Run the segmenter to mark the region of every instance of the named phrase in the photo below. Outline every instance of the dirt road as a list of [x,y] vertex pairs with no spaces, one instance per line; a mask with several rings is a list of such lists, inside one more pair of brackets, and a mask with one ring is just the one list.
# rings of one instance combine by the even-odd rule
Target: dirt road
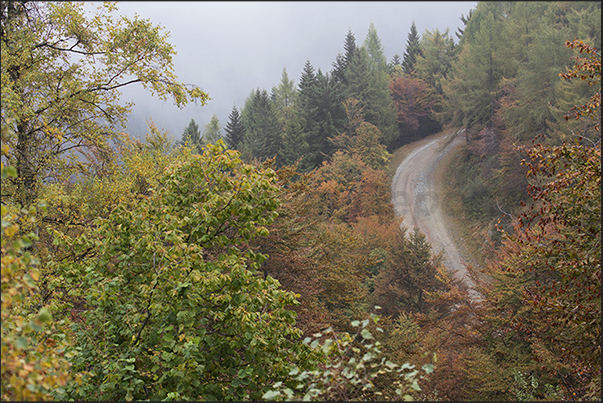
[[[457,278],[461,279],[472,289],[474,284],[467,274],[466,265],[446,225],[441,205],[441,193],[435,179],[435,168],[445,154],[461,144],[464,140],[464,130],[460,130],[443,135],[417,148],[406,157],[398,167],[392,182],[393,203],[398,215],[404,217],[402,225],[412,231],[414,227],[418,227],[425,234],[435,253],[444,250],[444,264]],[[476,295],[471,289],[470,293]]]

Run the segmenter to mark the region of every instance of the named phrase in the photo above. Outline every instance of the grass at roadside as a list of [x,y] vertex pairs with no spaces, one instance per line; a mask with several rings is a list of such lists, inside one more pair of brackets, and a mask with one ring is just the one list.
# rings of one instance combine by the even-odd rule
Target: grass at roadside
[[458,162],[459,154],[462,149],[462,146],[444,156],[435,173],[436,180],[440,183],[442,205],[442,209],[448,225],[456,243],[465,260],[472,264],[475,268],[484,268],[486,263],[486,253],[488,248],[486,241],[485,230],[482,223],[469,219],[463,205],[459,189],[454,182],[452,174],[455,166]]

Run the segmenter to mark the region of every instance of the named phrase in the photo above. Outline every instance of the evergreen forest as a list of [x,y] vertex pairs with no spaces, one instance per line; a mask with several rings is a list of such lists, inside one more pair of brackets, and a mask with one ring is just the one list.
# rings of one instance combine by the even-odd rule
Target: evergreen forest
[[[244,105],[234,105],[227,122],[182,122],[182,139],[174,143],[163,129],[151,122],[143,140],[123,132],[132,105],[118,101],[121,87],[140,84],[151,93],[181,107],[191,102],[206,104],[212,95],[178,79],[172,57],[176,53],[165,32],[150,20],[120,16],[118,3],[97,3],[98,10],[89,14],[79,2],[1,1],[1,136],[2,144],[1,257],[2,311],[1,400],[126,401],[367,400],[486,401],[601,400],[601,1],[478,2],[456,32],[410,28],[404,53],[388,60],[374,24],[363,39],[348,30],[328,72],[316,69],[308,59],[296,84],[284,68],[271,89],[251,88]],[[483,265],[468,265],[480,298],[470,298],[468,286],[453,277],[419,228],[404,228],[392,205],[390,165],[394,154],[403,147],[442,131],[464,129],[464,142],[448,166],[448,178],[468,227],[482,240]]]

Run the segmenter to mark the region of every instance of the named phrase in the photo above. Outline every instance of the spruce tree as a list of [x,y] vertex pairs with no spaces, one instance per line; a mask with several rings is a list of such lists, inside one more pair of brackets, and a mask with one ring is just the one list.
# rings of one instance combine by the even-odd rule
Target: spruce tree
[[396,69],[396,66],[400,66],[399,68],[401,68],[401,65],[402,61],[401,58],[397,52],[392,58],[392,59],[388,65],[388,72],[391,76],[393,74]]
[[369,56],[364,46],[357,49],[347,72],[348,84],[346,98],[354,98],[359,101],[359,105],[363,110],[363,114],[364,120],[376,126],[382,133],[382,143],[389,146],[393,142],[397,135],[396,124],[396,114],[389,91],[389,75],[384,71],[378,70],[373,73],[370,71]]
[[418,55],[422,55],[422,51],[420,45],[420,40],[415,23],[413,20],[408,36],[406,49],[403,56],[403,60],[402,65],[404,73],[409,74],[413,74],[415,67],[416,59]]
[[266,90],[257,90],[251,94],[246,103],[243,113],[243,117],[245,124],[245,137],[243,151],[244,158],[251,159],[255,158],[261,161],[275,157],[277,166],[281,164],[279,156],[282,148],[282,140],[277,117],[275,113],[269,96]]
[[198,124],[192,118],[187,127],[183,130],[182,137],[180,144],[187,145],[192,148],[197,152],[201,152],[201,149],[203,145],[201,133]]
[[300,161],[299,170],[304,171],[307,167],[307,165],[303,159],[307,152],[308,145],[304,139],[302,127],[297,120],[293,120],[287,123],[283,140],[283,148],[281,152],[283,165],[292,165]]
[[355,51],[357,47],[355,37],[351,30],[349,30],[345,38],[344,43],[344,54],[339,53],[336,58],[336,60],[333,64],[333,69],[331,74],[334,80],[341,83],[346,84],[345,73],[353,57]]
[[237,107],[233,105],[233,108],[229,116],[229,121],[225,128],[225,141],[227,145],[230,149],[237,150],[239,149],[243,140],[245,132],[245,129],[242,118]]
[[[303,137],[309,147],[314,140],[318,137],[318,108],[316,102],[317,77],[314,68],[309,60],[307,60],[303,69],[298,86],[299,90],[300,123],[303,131]],[[306,161],[313,160],[307,163],[308,168],[311,169],[315,167],[314,163],[314,157],[306,155]]]

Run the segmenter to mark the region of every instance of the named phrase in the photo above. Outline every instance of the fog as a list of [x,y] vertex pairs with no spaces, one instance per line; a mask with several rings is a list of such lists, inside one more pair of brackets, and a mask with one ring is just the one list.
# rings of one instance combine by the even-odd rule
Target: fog
[[372,21],[376,29],[388,61],[396,54],[403,56],[413,20],[420,36],[428,30],[449,31],[456,41],[455,31],[464,25],[460,19],[476,6],[477,2],[192,2],[136,2],[118,2],[119,13],[131,17],[137,15],[165,28],[170,34],[168,41],[175,47],[177,54],[174,58],[175,71],[182,82],[198,85],[213,98],[204,106],[190,104],[181,110],[170,101],[162,101],[148,93],[140,86],[131,86],[124,89],[122,99],[135,102],[127,129],[130,134],[140,137],[146,132],[148,118],[152,119],[157,126],[166,130],[173,139],[180,139],[184,128],[192,118],[203,128],[216,113],[222,128],[228,123],[228,117],[234,105],[241,109],[250,92],[258,88],[269,91],[280,82],[283,67],[297,86],[305,63],[309,59],[315,69],[330,72],[338,52],[342,54],[345,37],[350,29],[355,36],[357,45],[362,45]]

